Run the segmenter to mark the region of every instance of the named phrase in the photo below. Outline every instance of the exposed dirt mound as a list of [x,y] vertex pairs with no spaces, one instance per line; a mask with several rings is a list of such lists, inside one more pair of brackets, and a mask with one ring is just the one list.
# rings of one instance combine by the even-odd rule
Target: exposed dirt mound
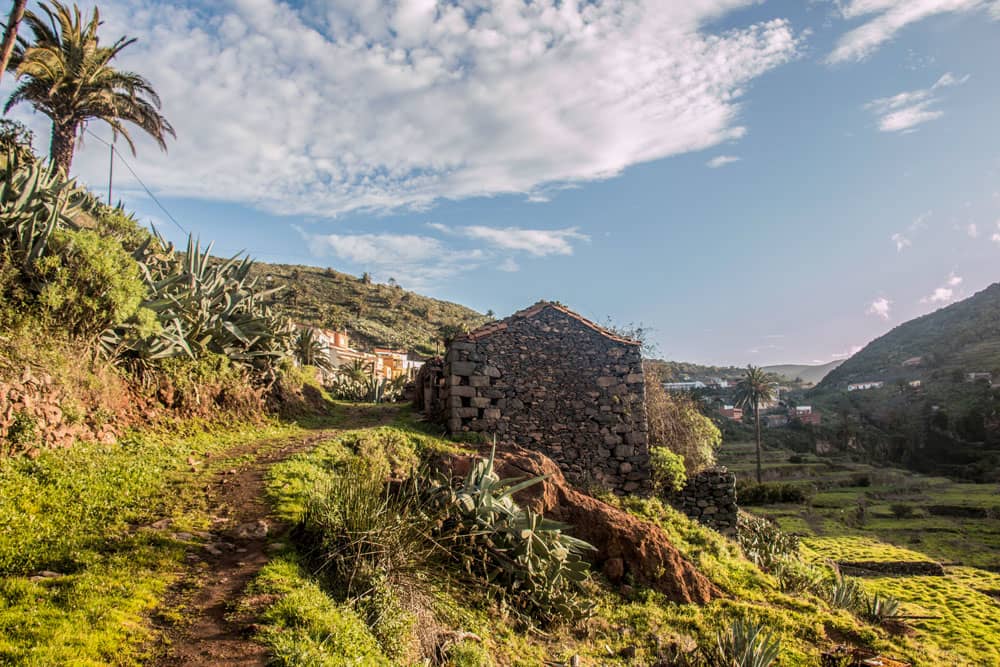
[[[555,462],[540,453],[509,444],[498,445],[496,468],[501,477],[525,477],[548,476],[546,480],[518,493],[516,497],[520,504],[553,519],[573,525],[572,535],[592,543],[598,550],[591,560],[594,566],[601,569],[609,580],[617,583],[630,575],[638,583],[660,591],[676,602],[703,604],[723,594],[678,552],[662,529],[581,492],[569,485]],[[456,455],[446,459],[443,465],[458,477],[467,473],[475,459],[468,455]]]

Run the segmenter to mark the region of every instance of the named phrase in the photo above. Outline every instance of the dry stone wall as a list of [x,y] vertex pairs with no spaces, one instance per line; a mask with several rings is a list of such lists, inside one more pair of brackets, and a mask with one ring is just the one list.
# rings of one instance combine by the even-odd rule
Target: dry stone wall
[[[597,483],[620,494],[647,492],[651,489],[645,408],[645,388],[639,344],[610,336],[579,317],[555,307],[537,307],[529,316],[515,315],[483,332],[458,339],[449,344],[438,386],[440,411],[451,433],[480,432],[540,451],[557,462],[570,481],[577,484]],[[424,409],[433,411],[436,400],[426,400]],[[426,377],[424,387],[435,386],[435,380]]]
[[684,488],[670,498],[671,504],[691,518],[725,535],[736,535],[738,511],[735,481],[735,475],[724,467],[707,469],[689,478]]

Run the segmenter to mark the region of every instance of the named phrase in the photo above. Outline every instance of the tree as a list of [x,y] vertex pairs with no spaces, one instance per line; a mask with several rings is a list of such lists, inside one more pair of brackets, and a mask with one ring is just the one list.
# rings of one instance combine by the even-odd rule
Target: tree
[[742,407],[751,407],[754,415],[756,448],[756,477],[758,485],[762,481],[761,462],[761,441],[760,404],[770,402],[774,397],[775,378],[758,367],[749,364],[743,377],[737,384],[736,391],[736,404]]
[[18,27],[24,15],[27,2],[27,0],[15,0],[12,5],[8,20],[4,28],[3,38],[0,42],[0,78],[7,68],[12,56],[17,39]]
[[102,120],[110,125],[114,137],[122,136],[135,155],[135,147],[125,122],[135,125],[153,137],[162,149],[166,151],[166,135],[176,136],[173,128],[160,112],[160,98],[147,80],[138,74],[113,68],[109,64],[119,53],[134,42],[134,38],[121,37],[110,46],[100,46],[97,31],[101,21],[96,7],[88,23],[84,24],[79,8],[75,4],[72,9],[55,0],[41,6],[44,17],[30,10],[24,13],[24,22],[34,35],[31,43],[19,38],[8,66],[15,74],[19,84],[6,102],[5,113],[21,102],[27,102],[52,120],[50,159],[68,175],[79,134],[92,119]]
[[[682,458],[687,473],[692,475],[703,469],[715,463],[715,450],[722,442],[721,432],[711,420],[700,412],[697,401],[691,397],[667,393],[660,382],[650,381],[645,384],[646,394],[645,398],[651,451],[658,448],[665,448]],[[656,458],[665,459],[661,453]],[[648,362],[644,366],[650,368]],[[647,370],[648,375],[654,375]]]

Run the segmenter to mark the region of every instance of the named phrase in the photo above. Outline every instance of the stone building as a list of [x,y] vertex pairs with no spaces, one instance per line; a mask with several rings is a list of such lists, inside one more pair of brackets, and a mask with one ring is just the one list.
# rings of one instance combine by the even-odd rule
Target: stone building
[[594,482],[620,493],[642,493],[651,490],[643,369],[639,342],[620,337],[558,304],[542,301],[501,321],[493,322],[450,342],[441,366],[428,365],[418,380],[418,405],[431,418],[444,422],[452,433],[479,432],[543,452],[558,463],[571,483],[584,484]]

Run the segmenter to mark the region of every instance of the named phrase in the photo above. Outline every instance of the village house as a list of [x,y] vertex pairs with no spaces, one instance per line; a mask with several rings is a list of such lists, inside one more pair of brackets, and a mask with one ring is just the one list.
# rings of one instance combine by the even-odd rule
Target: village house
[[720,414],[724,417],[737,422],[742,421],[743,417],[743,412],[742,408],[731,405],[723,405],[720,409]]
[[640,343],[617,335],[558,304],[542,301],[505,319],[490,323],[449,343],[441,366],[426,366],[418,378],[418,405],[429,418],[443,421],[451,433],[478,432],[540,451],[557,462],[569,480],[577,484],[596,483],[620,493],[649,492],[651,485],[645,405],[645,388]]
[[351,347],[349,335],[345,332],[316,327],[304,327],[313,331],[314,338],[320,343],[322,351],[329,359],[333,368],[339,368],[360,362],[372,376],[391,380],[401,376],[414,377],[423,362],[409,360],[406,350],[376,347],[371,353],[357,350]]
[[992,384],[992,373],[988,372],[971,372],[966,374],[966,382],[973,382],[984,381]]
[[790,419],[798,421],[803,424],[818,425],[822,422],[819,412],[813,410],[811,406],[806,405],[804,406],[796,406],[790,409],[788,415]]
[[685,392],[703,389],[707,389],[707,385],[703,382],[699,381],[683,381],[681,382],[664,382],[663,385],[664,390],[670,392]]
[[884,381],[869,381],[865,382],[861,382],[848,384],[847,389],[848,392],[882,388],[884,385]]

